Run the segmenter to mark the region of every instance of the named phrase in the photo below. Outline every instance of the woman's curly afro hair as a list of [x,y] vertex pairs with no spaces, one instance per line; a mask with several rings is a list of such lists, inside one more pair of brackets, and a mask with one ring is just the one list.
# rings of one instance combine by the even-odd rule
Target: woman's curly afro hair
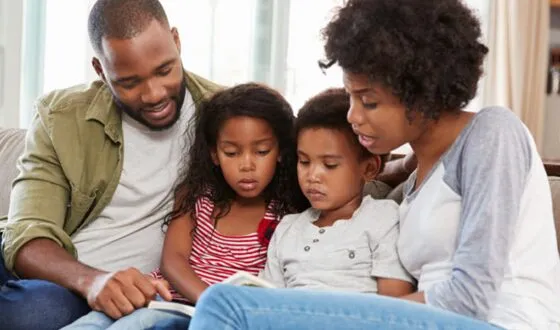
[[370,80],[390,89],[406,108],[408,116],[413,112],[419,112],[427,119],[437,119],[443,111],[454,111],[464,108],[475,95],[478,81],[482,73],[483,59],[488,50],[486,46],[480,43],[481,31],[479,22],[471,10],[458,0],[349,0],[336,14],[324,30],[326,61],[319,63],[324,69],[337,62],[345,72],[367,75]]

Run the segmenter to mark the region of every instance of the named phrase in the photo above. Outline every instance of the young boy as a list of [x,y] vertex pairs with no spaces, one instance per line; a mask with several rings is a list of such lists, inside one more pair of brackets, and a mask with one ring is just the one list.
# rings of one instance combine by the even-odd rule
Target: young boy
[[412,279],[402,266],[398,258],[396,244],[398,236],[398,205],[391,200],[375,200],[368,196],[363,197],[363,189],[366,182],[373,180],[383,167],[383,159],[368,152],[359,142],[346,118],[349,107],[349,97],[343,89],[329,89],[310,99],[299,111],[296,126],[299,185],[312,207],[302,213],[285,216],[278,226],[269,246],[267,264],[260,276],[279,287],[376,293],[392,296],[401,296],[413,291]]

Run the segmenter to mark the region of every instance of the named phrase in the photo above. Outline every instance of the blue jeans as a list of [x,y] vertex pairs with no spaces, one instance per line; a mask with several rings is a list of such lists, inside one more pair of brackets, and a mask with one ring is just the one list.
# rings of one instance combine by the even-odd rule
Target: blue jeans
[[467,329],[471,330],[480,329],[496,330],[497,328],[484,322],[422,304],[371,294],[360,294],[292,289],[268,289],[217,284],[206,289],[196,306],[196,312],[188,329],[197,330],[218,329],[222,330],[243,329],[319,329],[323,330],[338,329],[382,329],[386,330],[407,329]]
[[166,329],[170,330],[177,329],[187,329],[191,318],[183,314],[167,311],[145,308],[141,308],[128,315],[121,318],[116,321],[101,312],[93,311],[61,330],[101,330],[105,329],[116,330],[137,330],[160,329]]
[[0,329],[20,330],[35,329],[55,330],[67,325],[90,311],[88,304],[84,299],[65,288],[47,281],[37,280],[19,280],[5,269],[2,253],[0,253]]

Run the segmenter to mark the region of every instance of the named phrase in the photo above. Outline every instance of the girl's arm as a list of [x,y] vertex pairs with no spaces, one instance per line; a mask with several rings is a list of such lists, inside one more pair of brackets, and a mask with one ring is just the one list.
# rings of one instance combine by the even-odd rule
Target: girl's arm
[[192,302],[196,302],[202,293],[208,286],[208,285],[199,278],[191,267],[189,262],[192,246],[192,241],[193,221],[190,215],[186,214],[178,218],[171,220],[166,233],[163,249],[161,265],[161,272],[171,285],[178,293]]

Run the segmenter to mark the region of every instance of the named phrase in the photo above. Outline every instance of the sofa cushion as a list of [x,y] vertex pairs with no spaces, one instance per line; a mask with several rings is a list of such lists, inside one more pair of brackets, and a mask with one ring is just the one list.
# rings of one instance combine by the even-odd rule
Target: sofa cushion
[[560,252],[560,177],[549,177],[549,180],[551,188],[552,197],[553,205],[553,209],[555,221],[558,247]]
[[11,187],[12,182],[15,178],[18,172],[16,166],[17,160],[23,152],[25,139],[25,130],[19,129],[4,129],[0,128],[0,210],[0,216],[7,215],[8,211]]

